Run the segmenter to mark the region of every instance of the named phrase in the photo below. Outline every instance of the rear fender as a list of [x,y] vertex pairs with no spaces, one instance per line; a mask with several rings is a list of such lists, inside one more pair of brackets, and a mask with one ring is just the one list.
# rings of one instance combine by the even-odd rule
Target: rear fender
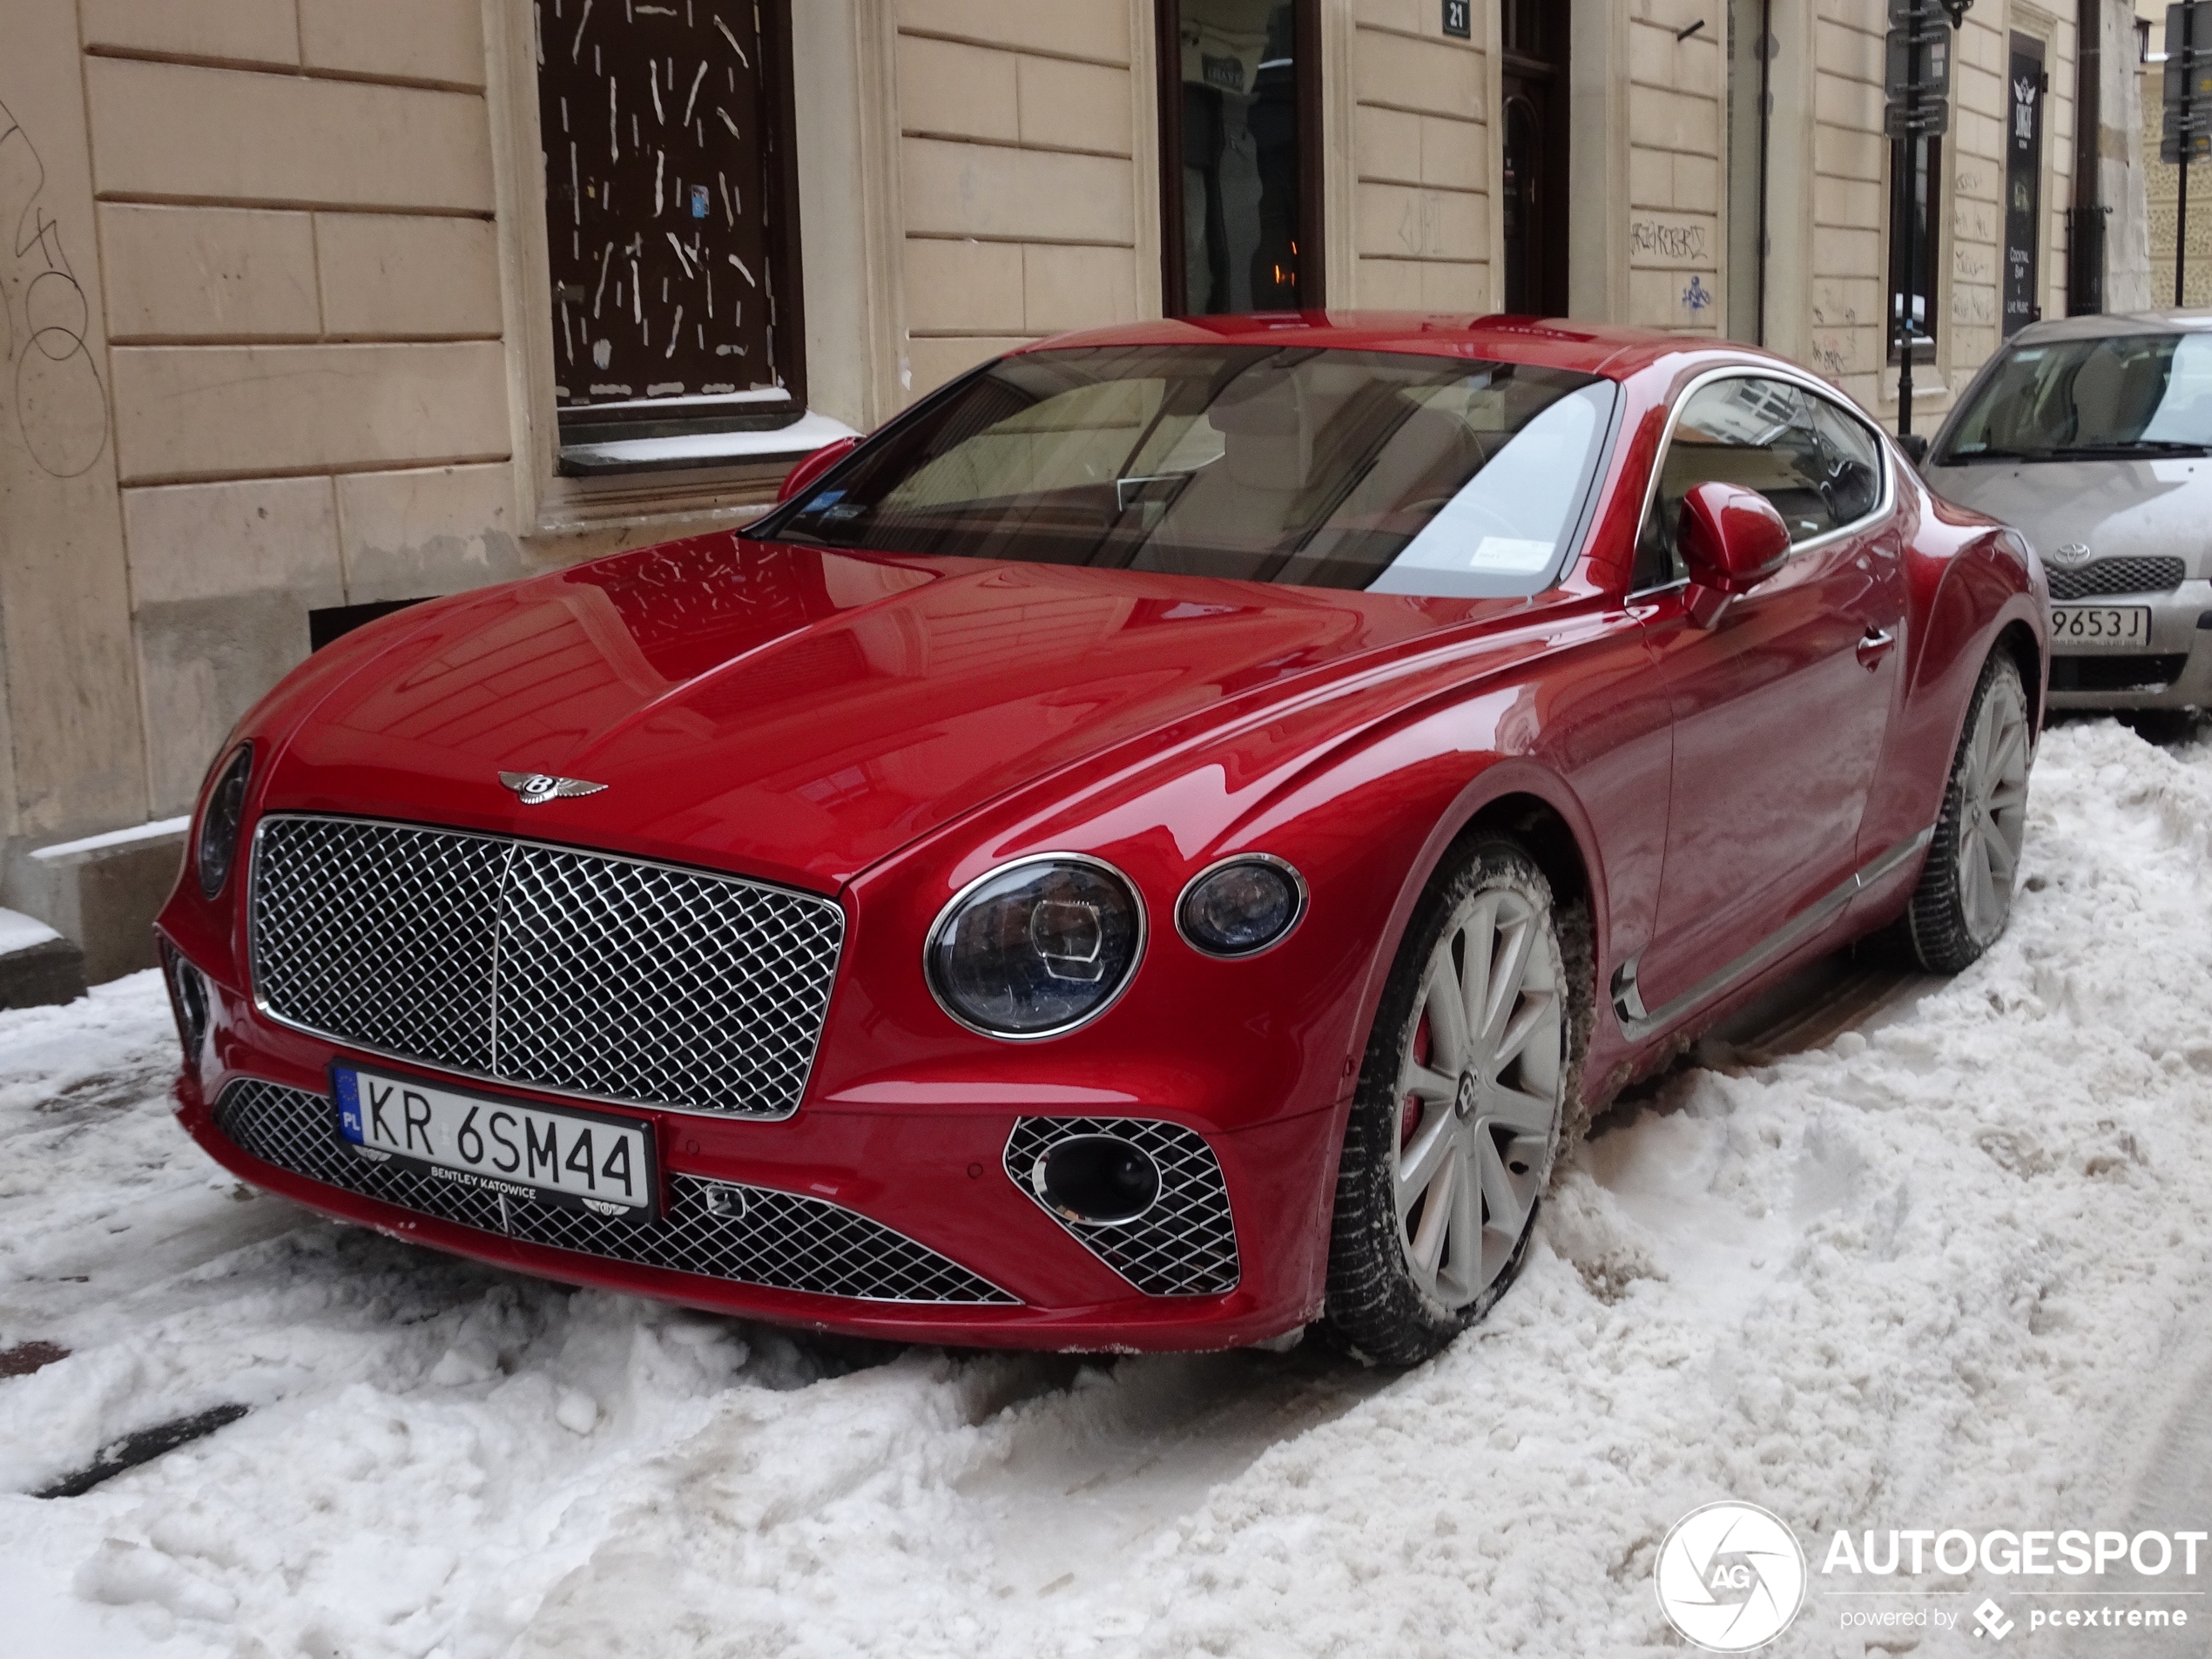
[[1860,847],[1871,855],[1927,830],[1936,821],[1975,685],[1990,654],[2008,636],[2023,645],[2022,678],[2038,720],[2046,704],[2048,657],[2047,595],[2040,563],[2017,533],[1938,503],[1908,554],[1907,688],[1868,807]]

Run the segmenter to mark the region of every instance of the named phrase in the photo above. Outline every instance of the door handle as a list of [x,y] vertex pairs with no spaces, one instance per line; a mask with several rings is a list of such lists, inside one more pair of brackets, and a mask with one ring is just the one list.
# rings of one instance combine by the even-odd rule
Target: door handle
[[1860,664],[1871,671],[1876,669],[1896,644],[1893,632],[1870,625],[1855,649]]

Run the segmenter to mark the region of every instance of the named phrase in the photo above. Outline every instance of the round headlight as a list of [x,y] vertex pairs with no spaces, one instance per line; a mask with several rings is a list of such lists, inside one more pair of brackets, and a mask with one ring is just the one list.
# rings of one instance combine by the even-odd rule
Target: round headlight
[[223,766],[203,806],[195,854],[199,884],[204,895],[212,900],[221,892],[235,859],[253,760],[251,744],[239,745]]
[[1294,868],[1278,859],[1257,854],[1238,856],[1203,872],[1188,885],[1177,908],[1177,927],[1187,941],[1202,953],[1220,957],[1241,957],[1261,952],[1285,937],[1302,917],[1306,903],[1305,884]]
[[947,907],[932,930],[927,950],[927,973],[932,990],[948,1014],[966,1026],[988,1035],[1018,1039],[1046,1037],[1072,1028],[1103,1011],[1126,985],[1141,954],[1144,929],[1143,907],[1133,886],[1112,867],[1077,854],[1051,854],[1008,865],[972,883]]

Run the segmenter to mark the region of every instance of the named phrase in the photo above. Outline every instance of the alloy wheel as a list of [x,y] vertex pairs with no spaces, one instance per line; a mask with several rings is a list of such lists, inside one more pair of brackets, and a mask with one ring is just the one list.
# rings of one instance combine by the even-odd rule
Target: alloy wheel
[[1557,941],[1547,912],[1517,892],[1493,888],[1469,894],[1447,926],[1428,963],[1399,1080],[1399,1120],[1392,1172],[1399,1238],[1411,1276],[1422,1292],[1448,1310],[1464,1307],[1480,1297],[1512,1263],[1551,1167],[1563,1102],[1567,1021]]
[[1966,928],[1976,945],[1986,948],[2001,933],[2009,914],[2025,832],[2028,774],[2032,758],[2024,698],[2017,678],[2004,673],[1993,678],[1980,705],[1962,768],[1959,830],[1957,847],[1959,892]]

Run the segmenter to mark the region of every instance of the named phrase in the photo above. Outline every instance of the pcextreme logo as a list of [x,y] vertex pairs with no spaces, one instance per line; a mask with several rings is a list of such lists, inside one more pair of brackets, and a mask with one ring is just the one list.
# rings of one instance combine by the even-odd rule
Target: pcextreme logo
[[1695,1646],[1713,1653],[1743,1653],[1764,1645],[1780,1635],[1795,1619],[1806,1596],[1807,1567],[1802,1549],[1790,1528],[1772,1513],[1750,1504],[1724,1501],[1703,1505],[1676,1521],[1661,1544],[1655,1569],[1656,1590],[1662,1611],[1676,1631]]

